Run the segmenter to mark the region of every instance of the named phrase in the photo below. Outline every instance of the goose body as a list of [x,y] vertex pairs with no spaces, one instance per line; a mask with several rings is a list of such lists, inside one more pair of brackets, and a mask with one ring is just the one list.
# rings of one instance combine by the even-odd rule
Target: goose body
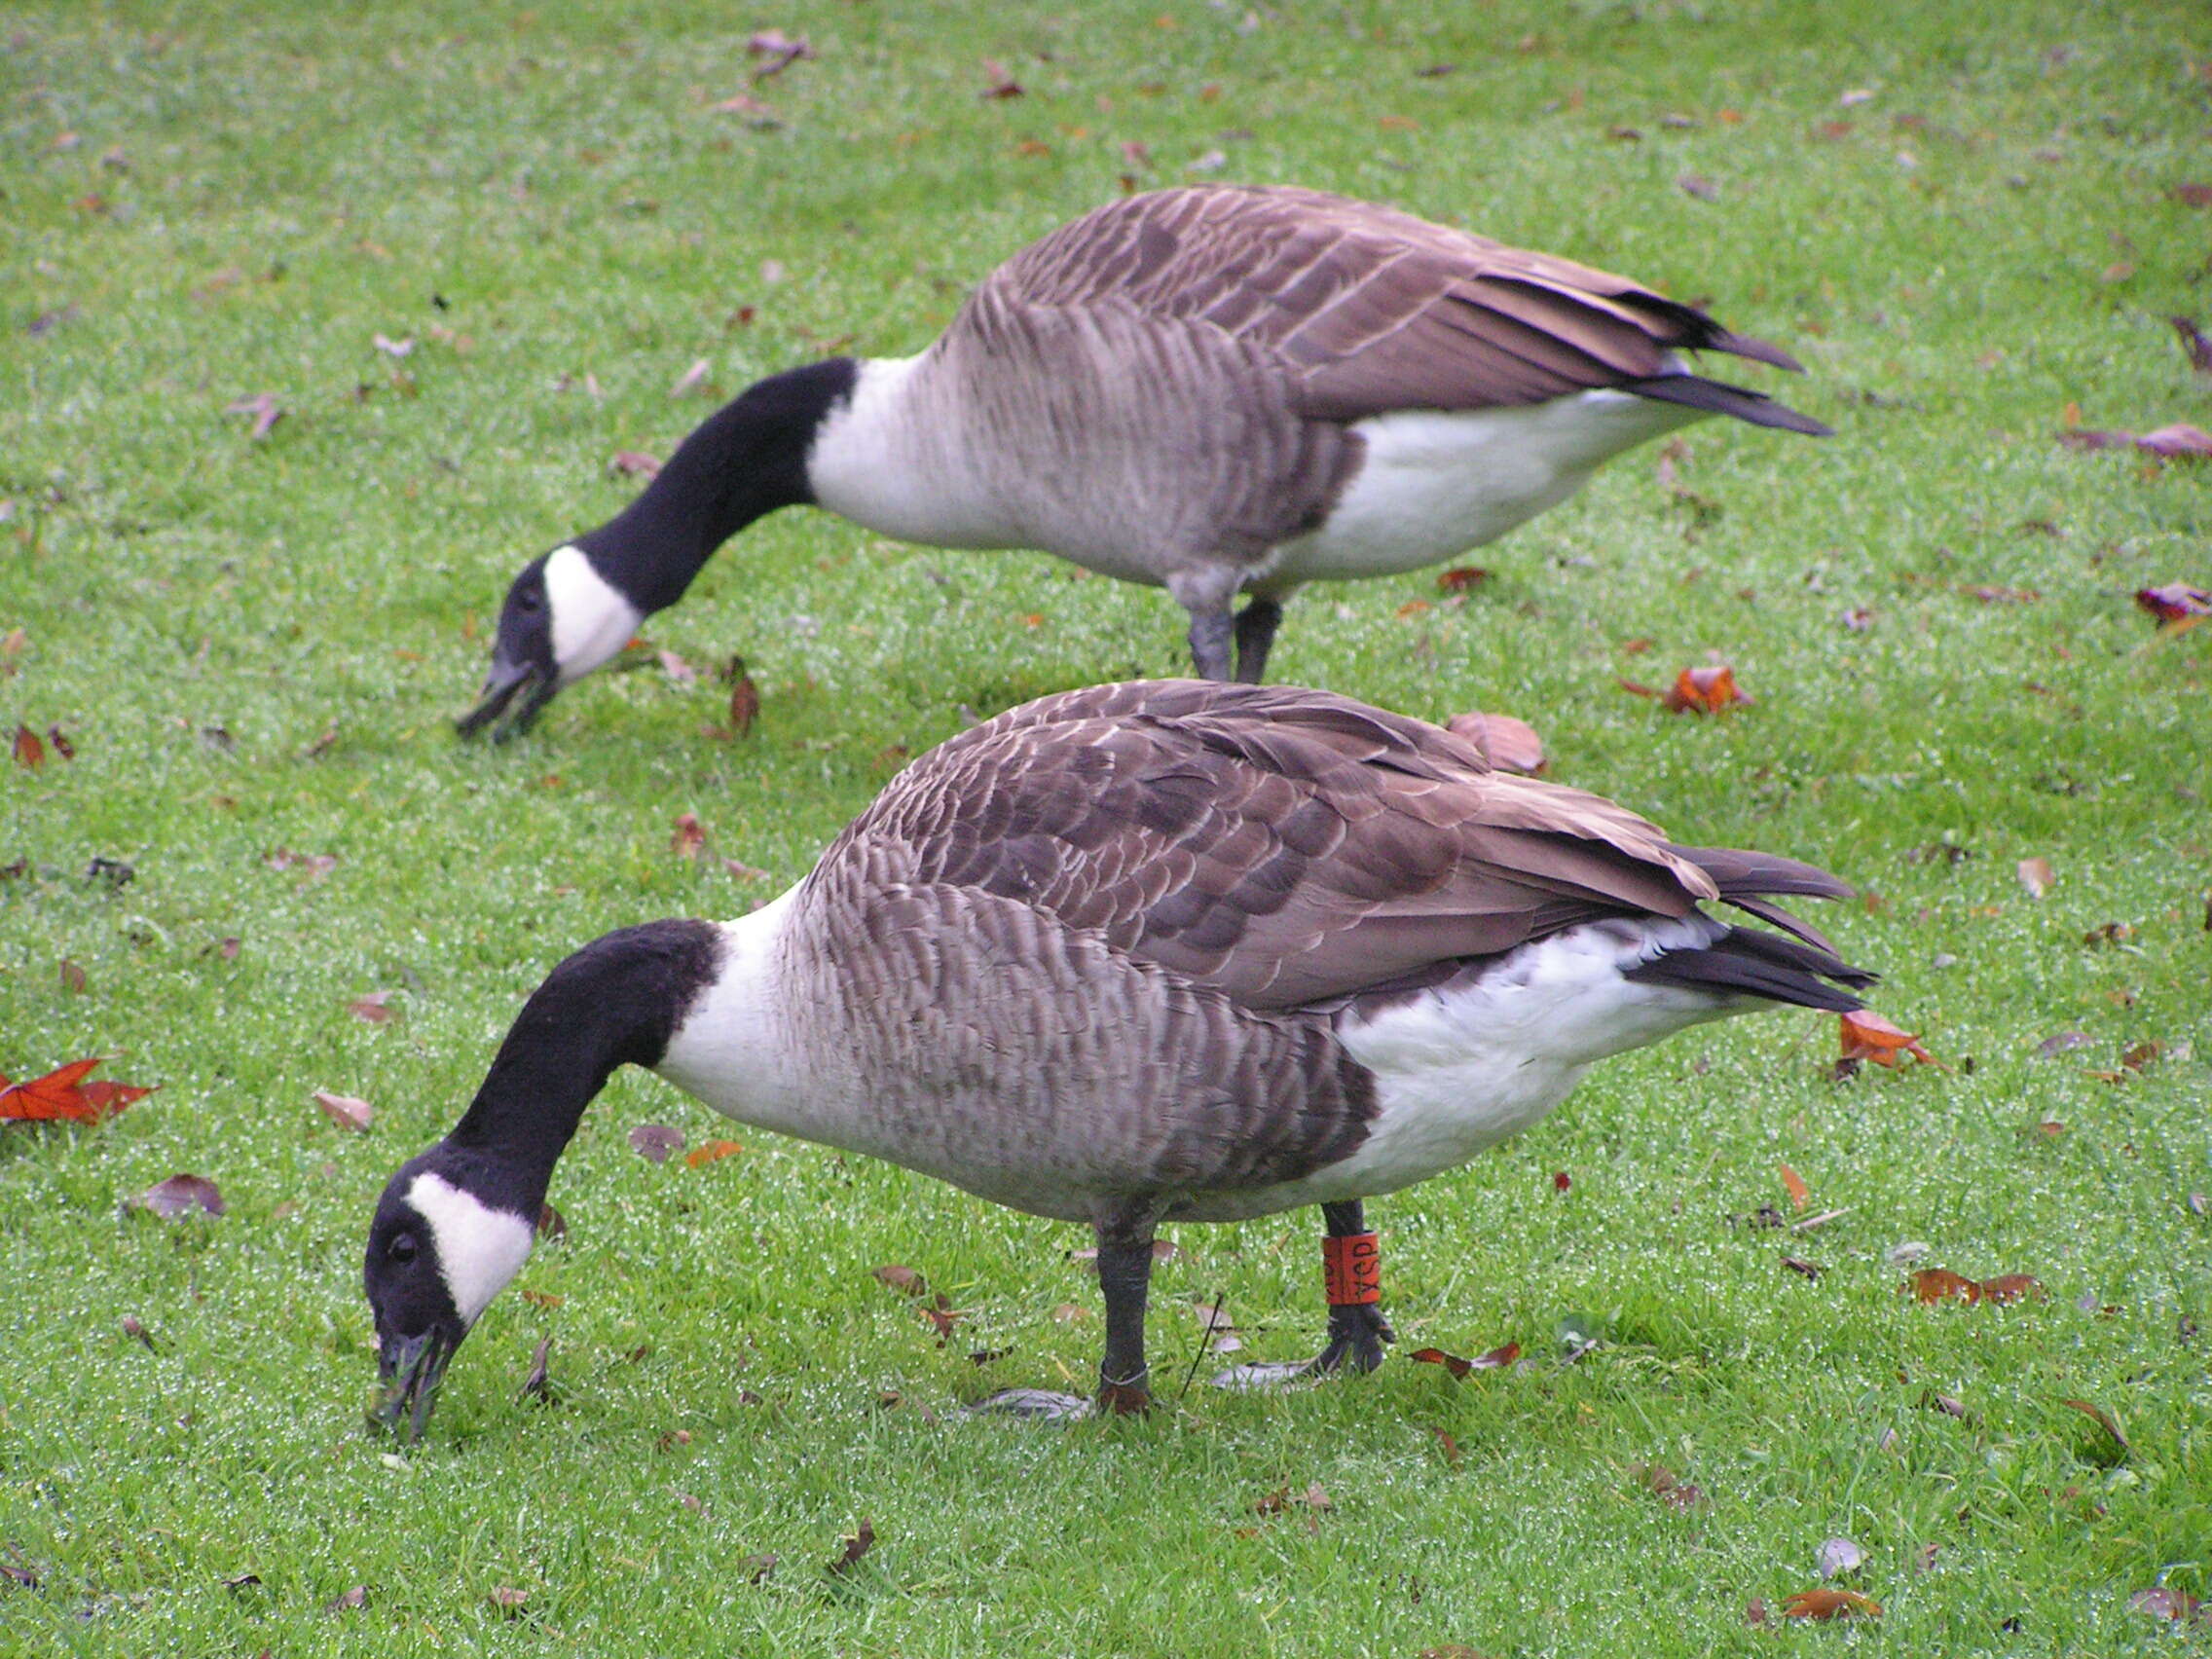
[[[584,1107],[619,1064],[644,1064],[735,1120],[894,1161],[1013,1207],[1095,1228],[1108,1305],[1104,1398],[1141,1404],[1143,1291],[1154,1229],[1164,1220],[1228,1221],[1318,1202],[1333,1241],[1366,1239],[1359,1201],[1440,1173],[1542,1118],[1596,1061],[1697,1022],[1775,1003],[1850,1010],[1867,979],[1770,896],[1843,894],[1834,878],[1786,858],[1673,845],[1651,825],[1597,795],[1490,770],[1478,752],[1443,729],[1318,691],[1161,681],[1067,692],[1010,711],[938,747],[892,782],[793,890],[735,922],[666,921],[608,935],[565,961],[530,999],[456,1129],[393,1176],[372,1227],[366,1275],[396,1414],[425,1406],[447,1355],[521,1258],[515,1253]],[[1331,1351],[1372,1365],[1388,1334],[1378,1309],[1331,1291]],[[1717,898],[1783,931],[1736,927],[1699,908]]]
[[1301,584],[1418,570],[1491,540],[1575,492],[1605,460],[1712,413],[1811,434],[1827,428],[1765,396],[1688,372],[1679,353],[1718,350],[1795,370],[1789,355],[1627,279],[1344,198],[1298,189],[1198,186],[1125,198],[1096,209],[1015,254],[982,280],[937,342],[912,358],[832,359],[760,382],[699,426],[624,513],[526,567],[510,588],[483,698],[462,728],[532,717],[557,690],[608,661],[642,617],[676,601],[715,548],[766,511],[814,503],[890,537],[947,548],[1039,548],[1117,578],[1164,587],[1189,611],[1195,663],[1205,678],[1260,680],[1281,602]]

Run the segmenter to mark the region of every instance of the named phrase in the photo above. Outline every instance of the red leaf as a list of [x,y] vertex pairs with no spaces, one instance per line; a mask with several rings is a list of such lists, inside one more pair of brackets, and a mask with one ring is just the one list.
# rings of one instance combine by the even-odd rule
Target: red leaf
[[1897,1067],[1904,1055],[1927,1063],[1933,1063],[1933,1056],[1922,1048],[1917,1035],[1905,1032],[1868,1010],[1840,1014],[1840,1059],[1846,1061],[1868,1060],[1886,1067]]
[[151,1088],[108,1082],[85,1083],[88,1074],[102,1062],[99,1055],[67,1064],[40,1078],[12,1085],[0,1077],[0,1121],[67,1121],[92,1123],[121,1110],[151,1092]]
[[1723,665],[1684,668],[1662,700],[1671,711],[1719,714],[1732,707],[1751,703],[1753,699],[1738,687],[1731,668]]
[[214,1182],[195,1174],[180,1172],[157,1184],[130,1201],[166,1219],[173,1219],[200,1210],[212,1217],[225,1213],[226,1205]]
[[2009,1273],[1996,1276],[1981,1282],[1979,1288],[1982,1299],[1999,1305],[2029,1299],[2042,1300],[2046,1294],[2039,1282],[2029,1274]]
[[1979,1283],[1945,1269],[1923,1269],[1912,1273],[1906,1289],[1921,1303],[1930,1305],[1948,1300],[1960,1300],[1971,1305],[1981,1300],[1982,1288]]
[[1780,1175],[1795,1209],[1803,1210],[1809,1201],[1809,1189],[1803,1178],[1787,1162],[1779,1164]]
[[1450,594],[1463,593],[1489,580],[1492,572],[1481,567],[1455,567],[1440,572],[1437,578],[1437,585],[1440,591]]
[[1782,1610],[1785,1617],[1813,1620],[1829,1620],[1857,1616],[1879,1618],[1882,1614],[1882,1605],[1862,1594],[1847,1590],[1822,1588],[1796,1592],[1786,1599]]
[[2161,624],[2170,625],[2212,614],[2212,590],[2177,582],[2162,586],[2139,589],[2134,596],[2137,606],[2157,617]]
[[741,1143],[725,1139],[712,1139],[684,1155],[684,1162],[687,1167],[696,1168],[727,1157],[742,1154],[744,1149]]
[[13,755],[17,763],[34,769],[42,766],[46,758],[45,745],[36,733],[25,724],[19,724],[13,743]]
[[870,1519],[864,1516],[861,1520],[855,1534],[843,1540],[843,1550],[839,1557],[828,1565],[827,1571],[832,1576],[842,1575],[864,1558],[873,1546],[875,1538]]
[[1472,1361],[1434,1347],[1425,1347],[1412,1352],[1409,1357],[1413,1362],[1438,1364],[1443,1365],[1455,1379],[1462,1379],[1474,1369]]
[[1472,1370],[1501,1369],[1512,1365],[1520,1357],[1521,1349],[1519,1343],[1508,1343],[1477,1356],[1467,1363]]
[[693,813],[683,812],[677,817],[671,842],[671,852],[677,856],[697,858],[703,855],[707,839],[705,830]]

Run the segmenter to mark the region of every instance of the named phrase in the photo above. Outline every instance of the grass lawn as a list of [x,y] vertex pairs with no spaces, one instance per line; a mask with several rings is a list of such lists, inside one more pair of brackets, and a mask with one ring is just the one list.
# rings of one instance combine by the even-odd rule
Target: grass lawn
[[[2165,319],[2212,313],[2212,19],[2193,4],[1820,5],[1724,0],[1088,4],[1043,11],[899,4],[218,5],[0,6],[0,724],[61,729],[75,757],[1,765],[0,1070],[21,1079],[86,1054],[157,1092],[103,1127],[0,1131],[0,1651],[31,1653],[1278,1654],[1733,1654],[1810,1644],[1904,1655],[2162,1653],[2190,1641],[2129,1602],[2157,1584],[2212,1598],[2212,1032],[2206,630],[2158,639],[2133,589],[2212,575],[2204,465],[2062,448],[2059,430],[2212,424],[2212,397]],[[1256,1397],[1196,1386],[1151,1419],[1042,1430],[952,1415],[995,1385],[1085,1386],[1100,1338],[1075,1235],[897,1170],[762,1135],[700,1168],[633,1154],[633,1125],[719,1126],[655,1079],[620,1078],[590,1113],[552,1193],[568,1221],[461,1351],[427,1441],[398,1459],[360,1427],[374,1366],[358,1252],[383,1179],[458,1116],[521,997],[566,950],[617,924],[746,909],[791,880],[908,755],[1041,691],[1181,669],[1178,609],[1043,557],[921,551],[796,511],[743,536],[650,635],[703,672],[598,676],[506,748],[454,740],[513,569],[624,500],[616,451],[665,453],[721,393],[828,350],[914,350],[1006,252],[1123,187],[1123,176],[1299,182],[1372,197],[1640,276],[1795,350],[1812,372],[1775,390],[1839,428],[1830,442],[1707,423],[1662,478],[1648,450],[1479,558],[1493,578],[1450,601],[1428,573],[1303,595],[1270,668],[1418,715],[1510,710],[1544,731],[1557,776],[1647,811],[1682,838],[1797,854],[1870,890],[1823,919],[1940,1063],[1832,1081],[1833,1022],[1807,1014],[1734,1022],[1602,1067],[1551,1122],[1459,1173],[1373,1205],[1401,1349],[1523,1347],[1524,1363],[1461,1380],[1399,1356],[1373,1378]],[[1191,1304],[1222,1294],[1256,1358],[1311,1353],[1323,1324],[1312,1216],[1181,1231],[1154,1289],[1155,1375],[1209,1372]],[[1879,1622],[1777,1629],[1828,1537],[1852,1539]],[[1661,682],[1713,652],[1758,700],[1724,719],[1671,716],[1618,682]],[[1898,1291],[1912,1265],[2036,1277],[2044,1300],[1928,1308]],[[126,1200],[186,1169],[219,1183],[227,1213],[167,1223]],[[771,117],[714,107],[749,89],[749,31],[805,33],[817,54],[750,89]],[[725,657],[745,653],[764,699],[750,740],[715,740]],[[946,1345],[872,1269],[913,1266],[965,1315]],[[315,1089],[370,1100],[364,1135],[326,1123]],[[517,1398],[543,1338],[558,1405]],[[824,1571],[865,1516],[875,1544],[847,1573]],[[230,404],[267,393],[282,417],[263,438]],[[1652,1462],[1701,1490],[1680,1506],[1649,1489]],[[715,856],[670,851],[687,810]],[[994,58],[1025,94],[987,100]],[[1604,1339],[1570,1364],[1563,1324]]]

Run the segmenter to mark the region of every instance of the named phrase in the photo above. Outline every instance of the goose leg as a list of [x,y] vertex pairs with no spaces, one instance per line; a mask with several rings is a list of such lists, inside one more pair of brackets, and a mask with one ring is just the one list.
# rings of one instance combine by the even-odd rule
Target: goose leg
[[1236,680],[1245,683],[1262,683],[1266,660],[1281,616],[1281,605],[1276,599],[1260,597],[1249,601],[1234,620],[1236,647]]
[[1144,1346],[1144,1323],[1153,1259],[1151,1226],[1127,1229],[1098,1227],[1098,1266],[1105,1309],[1105,1343],[1097,1400],[1099,1410],[1127,1416],[1147,1411],[1151,1405]]
[[1236,630],[1225,602],[1216,608],[1192,611],[1188,637],[1195,667],[1199,678],[1226,682],[1232,679],[1232,642]]
[[1379,1248],[1376,1235],[1365,1229],[1362,1201],[1355,1199],[1323,1204],[1325,1287],[1329,1305],[1328,1343],[1309,1366],[1313,1373],[1329,1373],[1345,1367],[1363,1372],[1376,1370],[1383,1361],[1383,1345],[1394,1342],[1394,1334],[1380,1309]]

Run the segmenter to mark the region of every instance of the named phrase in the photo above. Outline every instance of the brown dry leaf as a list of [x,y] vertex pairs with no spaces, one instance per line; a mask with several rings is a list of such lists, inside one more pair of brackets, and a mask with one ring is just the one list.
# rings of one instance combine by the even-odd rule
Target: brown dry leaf
[[394,992],[387,988],[370,992],[348,1003],[345,1011],[362,1022],[379,1025],[387,1023],[396,1017],[396,1012],[387,1005]]
[[876,1541],[871,1520],[864,1515],[855,1533],[843,1540],[843,1551],[837,1559],[828,1564],[827,1570],[833,1577],[846,1573],[866,1555]]
[[1723,665],[1684,668],[1661,700],[1671,711],[1720,714],[1733,707],[1750,703],[1754,700],[1738,686],[1731,668]]
[[2212,206],[2212,184],[2186,183],[2172,187],[2169,193],[2175,200],[2187,205],[2201,207]]
[[535,1347],[530,1367],[520,1390],[520,1398],[536,1400],[543,1404],[553,1404],[554,1390],[549,1378],[550,1338],[541,1338]]
[[2039,1281],[2030,1275],[2018,1273],[2007,1273],[1981,1281],[1979,1288],[1982,1299],[2000,1305],[2025,1300],[2045,1300],[2046,1294]]
[[1823,1266],[1798,1257],[1787,1255],[1781,1258],[1781,1265],[1787,1270],[1797,1273],[1811,1281],[1817,1281],[1825,1270]]
[[1530,774],[1540,773],[1547,764],[1541,738],[1530,724],[1512,716],[1471,712],[1451,717],[1446,727],[1474,746],[1494,768]]
[[1700,1488],[1694,1484],[1681,1481],[1663,1463],[1636,1466],[1631,1472],[1650,1491],[1670,1507],[1687,1514],[1708,1500]]
[[33,769],[43,766],[46,758],[45,746],[38,734],[26,725],[19,723],[13,744],[13,757],[18,764]]
[[683,1149],[685,1139],[682,1131],[671,1126],[653,1124],[645,1124],[632,1127],[626,1139],[634,1152],[656,1165]]
[[369,1103],[357,1097],[317,1089],[313,1097],[325,1116],[338,1127],[354,1132],[366,1131],[373,1120],[374,1112]]
[[1903,1030],[1867,1010],[1840,1014],[1840,1063],[1869,1060],[1886,1067],[1897,1067],[1906,1055],[1925,1063],[1934,1063],[1933,1056],[1922,1047],[1917,1036]]
[[694,813],[686,811],[677,817],[669,848],[673,855],[696,859],[703,856],[707,842],[707,834]]
[[[926,1306],[916,1309],[921,1317],[936,1331],[940,1346],[944,1346],[958,1323],[968,1316],[965,1312],[940,1306]],[[940,1296],[938,1300],[940,1305],[943,1300]]]
[[2163,627],[2175,631],[2194,626],[2207,614],[2212,614],[2212,591],[2187,583],[2176,582],[2156,587],[2146,587],[2135,591],[2134,600],[2136,605],[2156,617]]
[[711,1139],[684,1155],[683,1161],[687,1167],[696,1168],[731,1156],[741,1155],[745,1149],[741,1143],[725,1139]]
[[76,753],[74,744],[62,731],[57,724],[50,724],[47,734],[47,740],[54,752],[65,761],[73,760]]
[[324,1612],[331,1613],[358,1610],[365,1605],[368,1593],[365,1586],[355,1585],[324,1604]]
[[2155,429],[2135,439],[2137,449],[2164,459],[2212,457],[2212,434],[2193,424],[2175,424]]
[[1433,608],[1428,601],[1421,599],[1412,599],[1402,604],[1393,613],[1399,619],[1411,619],[1426,613]]
[[780,1558],[772,1553],[759,1553],[741,1558],[735,1565],[735,1570],[746,1575],[748,1584],[756,1586],[771,1576]]
[[1228,1354],[1239,1351],[1244,1347],[1243,1339],[1224,1304],[1193,1301],[1191,1307],[1193,1314],[1200,1325],[1203,1339],[1215,1353]]
[[1825,1588],[1818,1588],[1793,1593],[1785,1600],[1782,1610],[1784,1617],[1810,1620],[1829,1620],[1853,1617],[1878,1618],[1883,1614],[1880,1604],[1858,1592]]
[[529,1594],[522,1589],[506,1586],[497,1586],[487,1593],[487,1603],[508,1617],[517,1617],[526,1605]]
[[1805,1208],[1809,1200],[1809,1189],[1803,1178],[1787,1162],[1778,1165],[1781,1178],[1794,1208],[1801,1210]]
[[673,650],[663,648],[657,651],[657,661],[672,683],[686,686],[697,683],[697,672],[679,654]]
[[2134,1593],[2129,1599],[2129,1607],[2152,1616],[2178,1622],[2208,1623],[2200,1600],[2193,1594],[2166,1586],[2158,1586]]
[[2131,1452],[2132,1448],[2127,1438],[2110,1413],[2103,1408],[2089,1401],[2073,1398],[2064,1398],[2059,1403],[2091,1419],[2107,1433],[2122,1452]]
[[296,867],[304,870],[311,881],[319,880],[335,868],[340,860],[334,855],[315,855],[296,853],[280,846],[265,856],[263,861],[267,867],[280,872]]
[[625,450],[616,452],[608,463],[611,474],[622,477],[642,476],[649,480],[659,472],[661,463],[655,457],[642,452]]
[[980,63],[989,83],[979,96],[984,99],[1006,99],[1024,95],[1024,90],[1003,64],[985,56]]
[[1448,1465],[1456,1467],[1462,1459],[1461,1449],[1454,1436],[1447,1431],[1440,1428],[1433,1428],[1429,1431],[1435,1438]]
[[196,1174],[178,1173],[158,1183],[133,1198],[131,1203],[166,1219],[175,1219],[197,1211],[212,1216],[221,1216],[227,1207],[214,1182]]
[[533,1289],[524,1289],[518,1293],[524,1302],[531,1306],[544,1309],[557,1309],[565,1304],[565,1296]]
[[1089,1317],[1088,1310],[1077,1305],[1070,1303],[1062,1303],[1051,1309],[1048,1317],[1057,1323],[1070,1323],[1085,1320]]
[[669,395],[673,398],[685,396],[700,387],[705,380],[710,367],[708,358],[699,357],[671,386]]
[[1921,1303],[1930,1305],[1948,1300],[1957,1300],[1972,1304],[1979,1301],[1983,1290],[1979,1283],[1946,1269],[1923,1269],[1912,1273],[1906,1285],[1900,1288],[1900,1292],[1909,1292]]
[[275,395],[267,391],[236,399],[225,407],[225,413],[252,415],[253,419],[249,431],[250,439],[257,441],[266,440],[285,414]]
[[84,968],[71,959],[62,958],[58,966],[59,978],[64,990],[80,995],[88,989],[89,980]]
[[1437,584],[1439,590],[1448,594],[1462,594],[1491,579],[1492,572],[1487,569],[1479,567],[1455,567],[1438,573]]
[[2163,1045],[2154,1038],[2132,1046],[2123,1052],[2120,1059],[2121,1068],[2128,1071],[2141,1072],[2156,1062],[2163,1051]]
[[1720,188],[1711,180],[1699,174],[1685,172],[1676,179],[1677,188],[1686,195],[1698,200],[1713,202],[1720,199]]
[[817,55],[806,36],[788,36],[779,28],[772,27],[756,31],[747,38],[747,51],[749,55],[761,59],[761,65],[752,73],[756,84],[780,73],[795,61],[813,58]]
[[2185,315],[2170,315],[2168,320],[2178,336],[2194,371],[2197,374],[2212,377],[2212,343],[2192,318]]
[[740,667],[734,679],[728,708],[728,724],[734,735],[741,737],[749,735],[756,720],[760,706],[760,698],[757,686],[751,677],[742,671],[742,659],[733,659]]
[[929,1286],[923,1274],[908,1267],[894,1264],[882,1266],[872,1271],[872,1276],[885,1285],[912,1297],[921,1297],[929,1294]]
[[2038,856],[2018,861],[2016,867],[2017,878],[2033,899],[2041,900],[2046,897],[2056,879],[2048,858]]
[[564,1216],[551,1203],[541,1203],[535,1227],[535,1235],[551,1242],[559,1242],[566,1237],[567,1228]]

